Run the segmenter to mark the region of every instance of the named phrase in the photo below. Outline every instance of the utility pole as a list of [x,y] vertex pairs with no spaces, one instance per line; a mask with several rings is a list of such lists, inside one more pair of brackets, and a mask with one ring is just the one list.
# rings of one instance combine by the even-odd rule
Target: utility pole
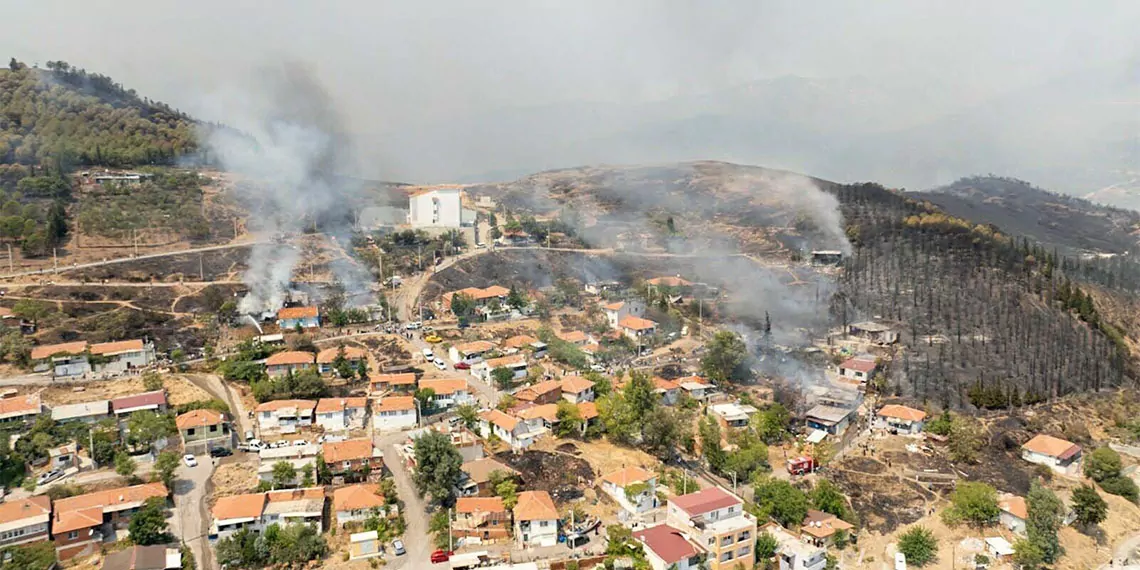
[[55,273],[58,274],[58,263],[57,248],[53,247],[53,268]]
[[448,510],[448,522],[449,524],[448,529],[449,545],[448,552],[452,552],[454,550],[453,546],[452,521],[452,510],[450,507]]
[[200,280],[204,282],[205,281],[204,274],[204,263],[203,259],[204,257],[204,253],[200,253],[199,265],[200,273]]
[[14,265],[11,242],[7,244],[9,267],[10,273],[14,273]]
[[89,454],[92,460],[93,465],[98,468],[96,457],[94,452],[93,441],[93,429],[88,429],[89,437]]

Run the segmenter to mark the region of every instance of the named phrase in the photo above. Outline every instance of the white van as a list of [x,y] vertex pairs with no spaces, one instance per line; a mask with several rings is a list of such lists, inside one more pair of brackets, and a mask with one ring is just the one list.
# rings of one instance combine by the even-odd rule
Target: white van
[[425,348],[421,351],[424,357],[427,361],[432,362],[434,359],[434,355],[433,351],[429,348]]

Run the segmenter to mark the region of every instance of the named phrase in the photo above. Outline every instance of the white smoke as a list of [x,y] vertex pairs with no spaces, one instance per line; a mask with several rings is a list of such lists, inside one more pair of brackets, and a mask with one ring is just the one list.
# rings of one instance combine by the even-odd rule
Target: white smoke
[[[253,247],[243,279],[251,291],[240,303],[240,312],[256,314],[276,310],[283,305],[292,275],[300,256],[299,251],[279,241],[310,226],[347,240],[354,200],[352,195],[360,186],[341,183],[333,174],[351,155],[340,121],[327,95],[310,71],[293,63],[260,70],[246,89],[220,94],[213,103],[224,106],[227,117],[237,117],[233,125],[242,130],[216,129],[204,133],[209,148],[225,169],[244,178],[236,186],[238,197],[250,210],[249,226],[263,242]],[[360,280],[359,272],[337,271],[339,277]]]

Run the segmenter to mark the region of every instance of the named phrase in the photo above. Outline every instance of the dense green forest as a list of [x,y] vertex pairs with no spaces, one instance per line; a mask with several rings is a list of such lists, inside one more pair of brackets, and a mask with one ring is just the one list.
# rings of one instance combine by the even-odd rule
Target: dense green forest
[[200,213],[201,192],[196,182],[178,174],[160,174],[135,188],[105,188],[73,205],[73,172],[89,167],[132,168],[173,165],[182,160],[200,160],[194,120],[162,103],[143,98],[106,76],[85,71],[61,61],[48,62],[46,69],[31,68],[13,58],[6,68],[0,68],[0,239],[19,246],[27,257],[47,255],[65,240],[68,233],[67,215],[76,215],[83,230],[105,236],[121,236],[124,231],[147,226],[157,219],[170,221],[166,225],[195,239],[210,231]]

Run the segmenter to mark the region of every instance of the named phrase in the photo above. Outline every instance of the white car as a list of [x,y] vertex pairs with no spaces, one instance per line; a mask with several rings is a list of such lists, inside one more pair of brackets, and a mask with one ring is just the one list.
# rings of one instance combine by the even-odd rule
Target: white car
[[434,361],[434,355],[433,351],[429,348],[422,349],[422,353],[424,357],[427,361]]
[[439,358],[435,358],[437,359],[434,359],[434,364],[438,369],[442,370],[446,370],[447,368],[446,362]]
[[605,372],[605,367],[599,364],[594,364],[590,366],[590,370],[601,373],[601,372]]
[[305,440],[294,440],[292,444],[293,446],[300,447],[308,445],[308,442]]
[[198,463],[194,455],[190,454],[186,454],[183,458],[185,464],[189,467],[197,467]]
[[248,447],[253,450],[258,451],[267,447],[261,440],[257,439],[252,439],[247,442]]
[[422,324],[420,321],[417,321],[406,324],[405,328],[408,330],[416,330],[420,328],[421,328]]

